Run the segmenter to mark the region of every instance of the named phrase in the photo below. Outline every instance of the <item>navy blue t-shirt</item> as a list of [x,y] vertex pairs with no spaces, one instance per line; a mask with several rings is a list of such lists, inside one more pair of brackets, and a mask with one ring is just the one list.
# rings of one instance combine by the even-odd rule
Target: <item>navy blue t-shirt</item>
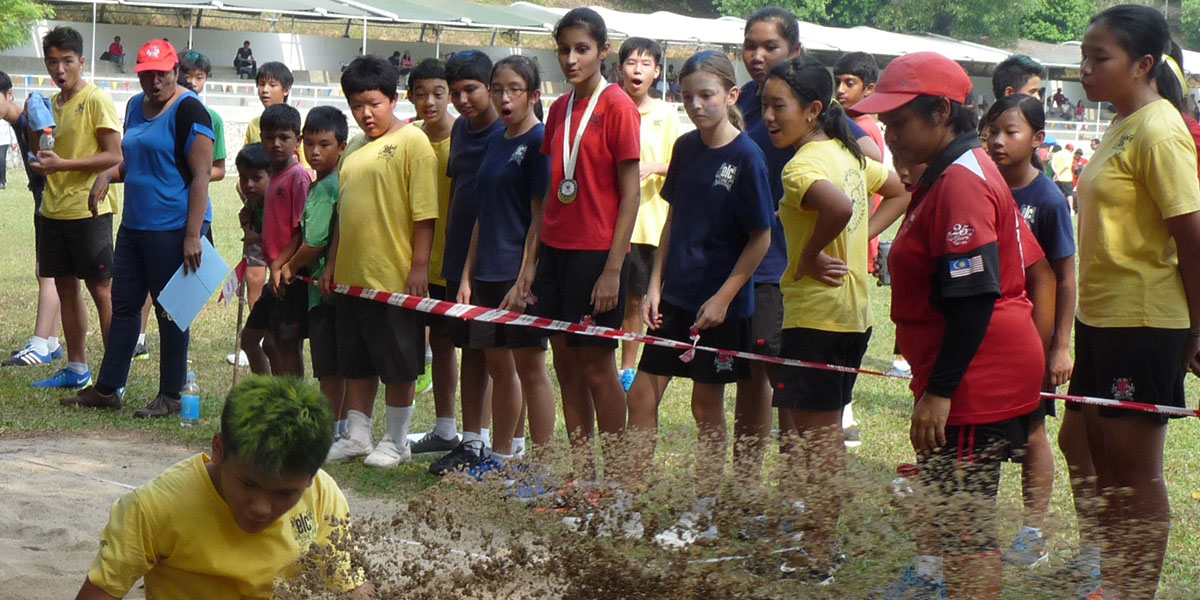
[[504,129],[503,123],[498,119],[482,131],[471,131],[468,119],[458,118],[452,127],[450,152],[446,175],[452,179],[452,189],[448,219],[442,270],[443,274],[453,274],[452,280],[459,279],[466,261],[471,237],[479,207],[476,191],[476,180],[488,139],[493,133]]
[[489,282],[514,281],[519,275],[527,233],[531,223],[531,198],[544,198],[549,184],[550,170],[549,157],[540,152],[546,128],[540,122],[527,132],[510,140],[503,129],[495,133],[489,138],[476,180],[476,186],[480,191],[478,220],[480,224],[476,252],[476,261],[473,278]]
[[28,155],[30,151],[29,140],[29,124],[27,115],[23,112],[13,127],[20,152],[20,157],[28,178],[28,188],[33,195],[36,213],[40,214],[40,208],[46,183],[46,177],[36,172],[30,168]]
[[[661,195],[672,207],[670,238],[663,274],[663,299],[684,309],[696,311],[724,284],[748,242],[750,232],[769,229],[776,220],[771,199],[767,168],[762,152],[746,133],[741,133],[731,142],[719,148],[709,148],[703,142],[699,131],[692,131],[676,141]],[[748,318],[754,310],[754,297],[749,282],[737,295],[728,308],[727,319]]]
[[[745,131],[759,147],[765,156],[769,177],[772,205],[776,210],[783,195],[782,172],[785,165],[794,156],[795,150],[789,147],[777,148],[772,144],[762,117],[762,102],[758,84],[752,80],[741,87],[737,105],[745,120]],[[767,283],[778,284],[786,270],[787,264],[787,253],[784,233],[781,222],[776,217],[772,226],[771,246],[751,281],[755,283]],[[859,139],[869,134],[847,116],[847,123],[855,139]]]
[[1075,255],[1075,245],[1071,211],[1067,200],[1055,183],[1042,172],[1032,182],[1023,188],[1011,190],[1020,211],[1046,255],[1047,260],[1056,260]]

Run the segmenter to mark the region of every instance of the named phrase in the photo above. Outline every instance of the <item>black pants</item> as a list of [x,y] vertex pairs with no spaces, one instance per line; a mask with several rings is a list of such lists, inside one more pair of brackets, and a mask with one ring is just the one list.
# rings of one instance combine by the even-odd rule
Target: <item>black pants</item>
[[7,155],[9,148],[9,144],[0,144],[0,186],[7,186],[7,173],[8,169],[7,160]]

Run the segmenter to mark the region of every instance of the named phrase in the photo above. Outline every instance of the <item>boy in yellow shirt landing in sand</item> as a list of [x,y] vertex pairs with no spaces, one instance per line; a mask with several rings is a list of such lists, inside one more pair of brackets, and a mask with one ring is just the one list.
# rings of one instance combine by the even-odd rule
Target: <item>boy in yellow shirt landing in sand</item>
[[[146,597],[164,600],[189,599],[217,600],[272,597],[276,578],[294,576],[298,558],[312,547],[329,545],[334,530],[348,520],[349,510],[345,498],[333,479],[320,469],[333,440],[333,422],[330,408],[317,389],[297,379],[251,376],[231,390],[222,412],[220,432],[212,439],[212,455],[199,454],[182,461],[114,503],[96,557],[75,600],[104,600],[123,597],[143,577]],[[327,581],[331,590],[355,598],[371,598],[374,590],[350,564],[349,555],[335,549]]]

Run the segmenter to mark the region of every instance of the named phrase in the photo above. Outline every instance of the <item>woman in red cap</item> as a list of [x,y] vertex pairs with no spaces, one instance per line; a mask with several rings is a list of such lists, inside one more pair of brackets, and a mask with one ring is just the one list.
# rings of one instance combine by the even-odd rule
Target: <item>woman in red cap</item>
[[1038,406],[1045,357],[1025,288],[1024,263],[1019,227],[1020,217],[1005,181],[979,144],[975,113],[964,105],[973,85],[960,65],[936,53],[920,52],[895,59],[881,75],[875,93],[854,106],[852,113],[878,113],[887,130],[885,139],[898,161],[929,165],[912,193],[912,200],[888,258],[892,277],[892,315],[900,348],[912,365],[915,402],[909,437],[918,455],[921,478],[934,497],[932,525],[937,531],[944,561],[947,595],[951,598],[999,598],[1002,586],[1000,548],[996,537],[995,502],[1002,461],[1025,446],[1032,413]]
[[[1182,97],[1182,73],[1155,78],[1166,69],[1178,70],[1167,55],[1172,38],[1163,15],[1150,7],[1125,5],[1110,8],[1092,18],[1082,44],[1081,81],[1089,101],[1112,104],[1117,114],[1079,178],[1079,296],[1075,333],[1076,364],[1069,393],[1172,406],[1185,407],[1184,377],[1188,368],[1200,374],[1200,187],[1196,178],[1197,150],[1177,108],[1164,98]],[[1163,415],[1084,405],[1083,414],[1099,492],[1106,500],[1098,511],[1103,586],[1088,598],[1152,599],[1155,595],[1170,529],[1170,507],[1162,469],[1167,419]]]
[[196,95],[178,83],[178,60],[175,49],[165,40],[150,40],[138,51],[136,70],[143,92],[130,99],[126,108],[124,136],[122,142],[123,162],[98,176],[88,202],[100,197],[111,181],[124,181],[125,204],[115,246],[113,269],[113,317],[110,335],[97,383],[62,401],[64,405],[121,408],[123,390],[141,325],[141,309],[148,293],[155,299],[161,342],[159,391],[152,401],[134,414],[139,417],[163,417],[180,413],[180,391],[184,385],[189,332],[179,327],[157,303],[157,296],[182,263],[185,273],[199,269],[202,251],[201,240],[213,218],[208,193],[213,158],[214,136],[210,114]]

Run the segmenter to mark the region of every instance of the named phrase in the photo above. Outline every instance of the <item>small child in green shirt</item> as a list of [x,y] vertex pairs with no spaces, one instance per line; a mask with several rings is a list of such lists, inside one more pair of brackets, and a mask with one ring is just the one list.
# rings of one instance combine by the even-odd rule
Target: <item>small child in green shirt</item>
[[[322,106],[310,110],[302,131],[303,153],[318,178],[310,187],[301,222],[302,235],[294,238],[290,247],[297,248],[281,270],[281,279],[289,283],[304,270],[315,280],[323,273],[333,232],[339,198],[338,164],[345,149],[348,135],[348,123],[344,113],[331,106]],[[322,391],[331,403],[336,420],[335,437],[340,437],[346,426],[345,381],[337,372],[336,332],[333,304],[322,298],[316,286],[309,286],[309,333],[313,372],[319,381]]]

